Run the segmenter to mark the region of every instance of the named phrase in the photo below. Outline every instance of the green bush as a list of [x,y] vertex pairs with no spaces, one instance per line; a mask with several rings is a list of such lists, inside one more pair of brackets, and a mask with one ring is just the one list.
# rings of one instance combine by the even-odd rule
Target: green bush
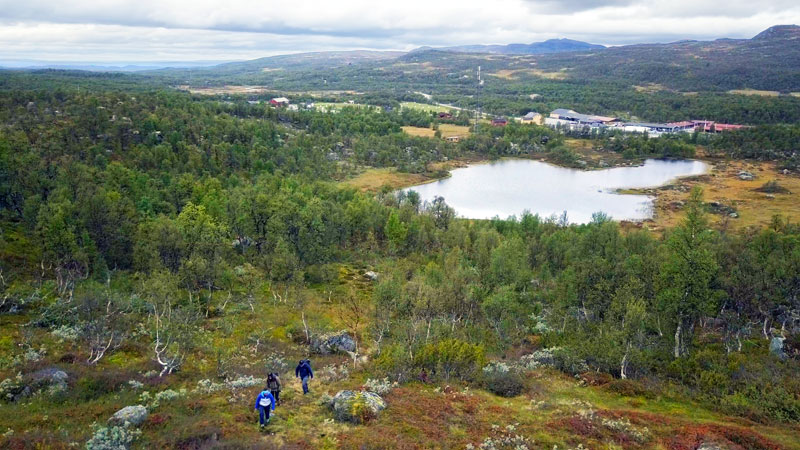
[[485,364],[485,352],[483,347],[455,339],[450,339],[432,343],[426,344],[413,351],[413,360],[407,349],[400,345],[386,346],[373,363],[378,374],[400,381],[415,379],[424,371],[428,374],[429,379],[438,379],[448,380],[453,377],[463,380],[472,380],[476,378],[480,369]]
[[473,380],[485,361],[485,352],[483,346],[475,345],[456,339],[448,339],[439,342],[423,345],[416,353],[414,359],[414,366],[420,369],[424,368],[430,373],[436,374],[446,380],[455,377],[464,380]]
[[501,362],[493,362],[483,368],[482,373],[482,383],[485,388],[496,395],[504,397],[514,397],[521,394],[525,387],[524,380],[518,369],[510,367],[506,364]]

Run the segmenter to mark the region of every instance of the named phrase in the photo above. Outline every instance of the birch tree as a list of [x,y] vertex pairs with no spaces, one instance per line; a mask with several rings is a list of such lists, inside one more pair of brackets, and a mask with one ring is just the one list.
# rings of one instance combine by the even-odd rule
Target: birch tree
[[660,299],[662,308],[671,318],[674,329],[673,355],[676,359],[688,354],[695,328],[702,316],[715,313],[718,294],[712,284],[718,269],[718,265],[711,250],[711,242],[714,234],[709,228],[703,206],[702,190],[696,186],[692,191],[686,207],[686,216],[682,223],[668,236],[666,261],[662,265]]

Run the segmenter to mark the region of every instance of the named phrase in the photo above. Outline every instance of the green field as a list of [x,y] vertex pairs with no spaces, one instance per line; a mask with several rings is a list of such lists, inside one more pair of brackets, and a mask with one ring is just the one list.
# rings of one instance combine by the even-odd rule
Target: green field
[[401,102],[401,107],[406,108],[425,111],[432,112],[451,112],[455,110],[444,106],[427,104],[415,102]]

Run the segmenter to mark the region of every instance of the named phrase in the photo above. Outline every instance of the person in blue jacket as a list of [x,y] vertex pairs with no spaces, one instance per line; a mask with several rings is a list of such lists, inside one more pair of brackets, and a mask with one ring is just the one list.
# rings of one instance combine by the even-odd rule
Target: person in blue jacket
[[295,370],[296,378],[300,378],[302,382],[302,386],[304,395],[309,392],[308,383],[309,379],[313,379],[313,372],[310,364],[310,360],[306,359],[301,360]]
[[270,414],[275,408],[276,402],[274,397],[269,389],[262,390],[257,397],[255,403],[255,410],[260,412],[259,413],[260,428],[263,429],[270,420]]

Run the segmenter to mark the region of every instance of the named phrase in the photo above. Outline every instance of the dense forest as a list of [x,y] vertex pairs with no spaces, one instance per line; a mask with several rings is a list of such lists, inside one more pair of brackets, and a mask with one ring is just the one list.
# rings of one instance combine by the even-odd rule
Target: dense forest
[[[461,220],[443,199],[423,204],[415,193],[362,193],[337,183],[367,166],[426,172],[430,163],[475,153],[487,157],[542,153],[573,159],[560,132],[536,126],[485,127],[459,144],[402,134],[400,126],[435,126],[435,114],[399,108],[348,107],[335,114],[310,110],[293,112],[247,102],[245,97],[210,97],[163,89],[133,77],[47,73],[4,75],[0,93],[0,324],[16,337],[0,339],[0,422],[11,424],[22,407],[59,410],[84,402],[101,408],[129,385],[229,379],[240,373],[258,374],[274,357],[257,351],[247,369],[237,351],[254,343],[273,348],[304,348],[316,337],[345,328],[357,344],[356,355],[371,355],[360,371],[404,385],[424,375],[432,381],[460,382],[509,397],[519,394],[528,382],[520,371],[491,369],[499,358],[510,364],[519,352],[547,349],[555,367],[568,374],[606,374],[621,391],[697,401],[707,407],[762,424],[797,424],[800,420],[800,228],[777,215],[769,228],[738,232],[711,229],[700,190],[692,191],[682,224],[661,234],[624,230],[599,211],[588,225],[570,225],[568,217],[523,216],[485,221]],[[704,139],[732,158],[781,159],[796,170],[797,126],[772,125]],[[698,135],[679,138],[589,136],[600,147],[632,158],[692,156]],[[81,375],[63,392],[26,399],[26,378],[49,361],[59,361]],[[90,429],[47,430],[29,425],[0,439],[23,448],[26,441],[47,447],[91,436]],[[340,281],[352,268],[375,270],[377,281],[362,289]],[[176,446],[167,434],[153,432],[144,437],[144,445]],[[325,308],[312,308],[309,291],[328,298]],[[117,429],[117,438],[129,444],[134,438]],[[59,352],[56,338],[73,343]]]

